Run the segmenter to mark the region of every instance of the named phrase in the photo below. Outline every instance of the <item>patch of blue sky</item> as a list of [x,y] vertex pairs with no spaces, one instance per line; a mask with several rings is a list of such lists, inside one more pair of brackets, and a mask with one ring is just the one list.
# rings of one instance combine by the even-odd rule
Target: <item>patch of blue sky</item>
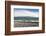
[[14,8],[14,11],[18,11],[21,10],[19,11],[24,10],[35,12],[39,12],[39,9],[32,9],[20,8]]

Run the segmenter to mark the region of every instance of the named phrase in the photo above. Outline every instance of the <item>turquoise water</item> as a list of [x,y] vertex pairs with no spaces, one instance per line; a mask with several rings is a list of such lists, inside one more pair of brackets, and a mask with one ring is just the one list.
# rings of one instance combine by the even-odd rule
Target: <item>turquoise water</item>
[[37,26],[38,28],[39,24],[39,19],[35,17],[14,17],[14,21],[15,19],[14,24],[15,24],[14,27],[36,27]]
[[34,17],[14,17],[14,20],[20,22],[18,21],[23,22],[21,21],[25,22],[23,21],[27,22],[36,21],[40,20],[38,18]]

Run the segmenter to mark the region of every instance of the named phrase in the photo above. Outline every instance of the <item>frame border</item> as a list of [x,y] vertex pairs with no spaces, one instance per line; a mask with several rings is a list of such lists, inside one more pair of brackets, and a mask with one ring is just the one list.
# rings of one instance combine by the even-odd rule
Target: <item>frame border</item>
[[[14,1],[5,1],[5,35],[12,35],[25,34],[31,34],[40,33],[44,33],[45,31],[45,3],[40,3],[30,2],[26,2]],[[35,6],[42,6],[42,30],[30,31],[32,30],[26,31],[20,31],[12,32],[11,33],[10,28],[11,24],[10,26],[11,22],[10,24],[11,19],[10,21],[11,15],[10,16],[11,12],[10,9],[11,11],[10,6],[11,5],[22,5]]]

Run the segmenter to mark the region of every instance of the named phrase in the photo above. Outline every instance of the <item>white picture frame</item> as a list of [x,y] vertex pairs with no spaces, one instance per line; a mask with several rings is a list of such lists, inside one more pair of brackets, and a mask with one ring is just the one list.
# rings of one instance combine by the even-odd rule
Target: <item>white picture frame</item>
[[[16,5],[11,5],[11,31],[22,31],[33,30],[42,30],[42,7],[40,6],[28,6]],[[23,8],[34,9],[39,9],[39,27],[23,27],[25,28],[21,27],[16,27],[15,29],[14,25],[14,21],[13,23],[14,19],[14,8]],[[27,29],[26,30],[26,28],[27,28]]]

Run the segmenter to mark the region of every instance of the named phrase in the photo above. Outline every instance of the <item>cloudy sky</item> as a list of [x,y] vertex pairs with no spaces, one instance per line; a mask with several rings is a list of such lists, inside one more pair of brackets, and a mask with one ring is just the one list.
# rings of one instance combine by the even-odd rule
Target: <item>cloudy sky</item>
[[14,16],[17,17],[23,17],[27,16],[32,17],[39,17],[39,9],[29,9],[19,8],[15,8],[14,11]]

